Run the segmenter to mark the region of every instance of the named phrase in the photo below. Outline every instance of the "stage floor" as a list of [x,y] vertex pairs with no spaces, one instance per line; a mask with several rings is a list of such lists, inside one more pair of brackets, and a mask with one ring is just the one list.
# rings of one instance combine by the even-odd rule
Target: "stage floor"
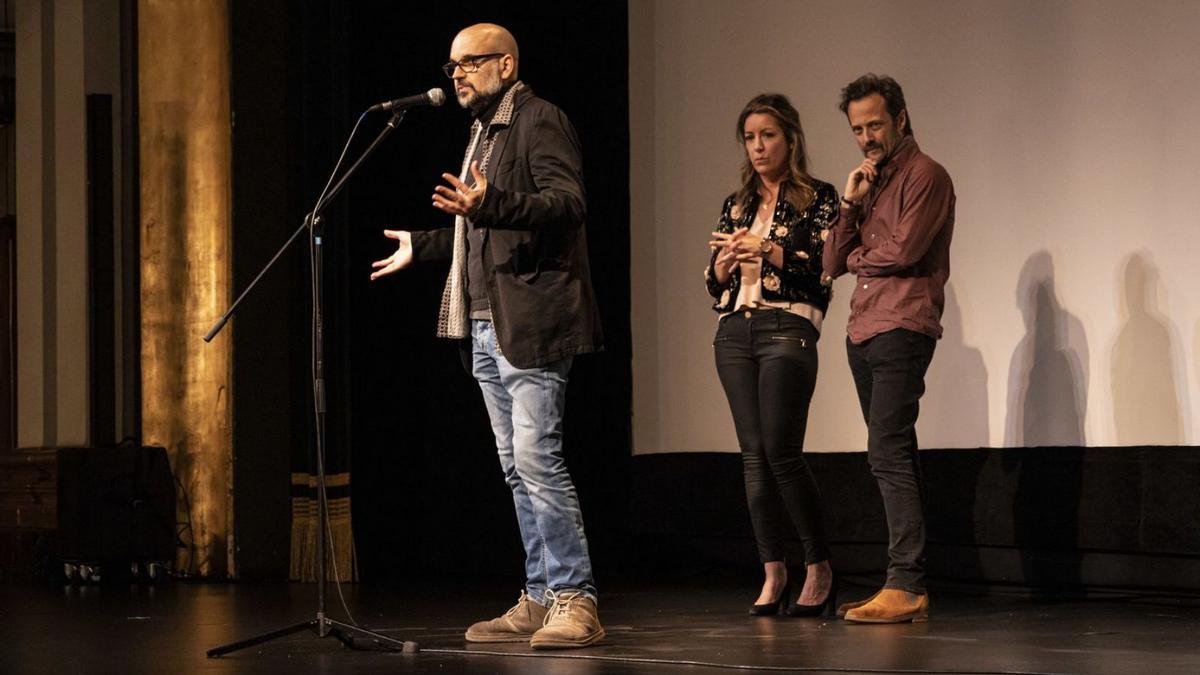
[[[980,594],[957,590],[934,592],[930,623],[863,627],[829,619],[752,618],[745,611],[754,589],[729,584],[612,588],[602,595],[601,615],[609,637],[597,647],[563,652],[533,652],[526,644],[468,645],[460,638],[467,623],[498,614],[516,600],[517,590],[458,589],[439,594],[428,588],[403,591],[345,586],[346,600],[359,624],[399,639],[419,642],[421,653],[403,654],[345,649],[334,637],[319,639],[308,631],[212,660],[204,655],[209,648],[312,618],[315,611],[315,586],[293,584],[194,584],[177,582],[162,586],[0,587],[0,673],[239,673],[366,673],[391,672],[583,674],[632,673],[713,673],[731,670],[845,673],[1200,673],[1200,604],[1194,599],[1113,594],[1078,601],[1034,601],[1016,594]],[[336,591],[330,587],[329,616],[346,619]],[[842,589],[842,601],[867,596],[872,588],[848,586]]]

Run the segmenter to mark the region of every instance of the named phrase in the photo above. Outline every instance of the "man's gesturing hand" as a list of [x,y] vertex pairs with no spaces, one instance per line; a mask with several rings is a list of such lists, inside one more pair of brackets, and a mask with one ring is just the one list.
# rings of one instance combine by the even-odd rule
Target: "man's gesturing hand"
[[455,176],[448,173],[443,173],[442,177],[450,186],[441,185],[435,186],[435,193],[432,197],[434,207],[456,216],[472,217],[481,205],[486,193],[487,185],[486,178],[479,169],[478,162],[471,162],[470,170],[474,178],[474,185],[469,187]]
[[413,256],[411,241],[411,233],[407,231],[383,230],[384,235],[389,238],[398,240],[397,250],[390,256],[384,259],[373,262],[372,267],[377,269],[369,276],[372,281],[406,267],[412,262]]

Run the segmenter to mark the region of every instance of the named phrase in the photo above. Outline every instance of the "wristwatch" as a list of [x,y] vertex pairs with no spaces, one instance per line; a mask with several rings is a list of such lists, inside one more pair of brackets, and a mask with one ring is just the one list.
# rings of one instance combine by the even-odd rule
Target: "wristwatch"
[[759,252],[764,258],[770,255],[774,248],[774,242],[765,238],[760,241],[759,248]]

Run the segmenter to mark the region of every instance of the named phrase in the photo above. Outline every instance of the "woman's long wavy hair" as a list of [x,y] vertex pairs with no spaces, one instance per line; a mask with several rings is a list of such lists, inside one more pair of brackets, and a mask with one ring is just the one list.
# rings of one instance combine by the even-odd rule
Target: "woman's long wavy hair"
[[747,210],[753,196],[758,192],[761,182],[745,150],[744,127],[746,119],[753,114],[766,114],[771,116],[779,123],[790,148],[787,177],[780,184],[781,197],[789,202],[800,211],[804,211],[816,196],[809,171],[805,139],[798,112],[784,94],[766,93],[756,96],[747,103],[737,120],[737,138],[743,149],[744,159],[741,174],[742,183],[735,201]]

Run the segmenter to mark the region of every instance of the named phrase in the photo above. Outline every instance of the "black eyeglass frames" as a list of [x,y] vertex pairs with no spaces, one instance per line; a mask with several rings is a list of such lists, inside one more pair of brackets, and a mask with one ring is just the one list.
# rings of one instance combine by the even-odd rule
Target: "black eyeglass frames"
[[461,68],[464,73],[472,73],[477,71],[483,63],[490,59],[505,56],[505,53],[490,53],[488,54],[467,56],[458,61],[450,61],[442,66],[442,68],[447,77],[452,78],[456,69]]

